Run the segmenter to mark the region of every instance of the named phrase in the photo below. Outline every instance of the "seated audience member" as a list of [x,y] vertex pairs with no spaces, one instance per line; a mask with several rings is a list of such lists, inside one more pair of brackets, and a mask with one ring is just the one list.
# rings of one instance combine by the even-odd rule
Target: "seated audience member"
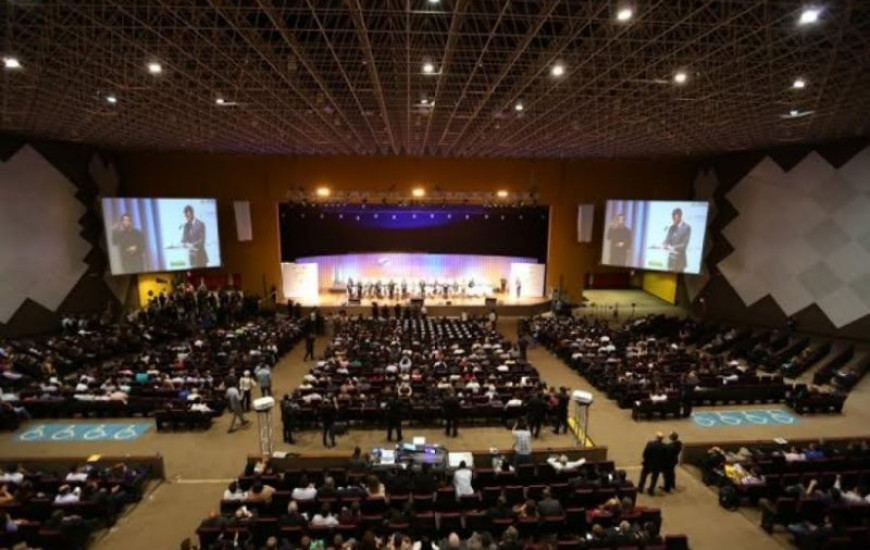
[[472,485],[472,479],[473,475],[472,470],[468,468],[465,461],[461,461],[458,469],[454,472],[453,479],[453,483],[457,498],[463,496],[475,494]]
[[518,519],[536,519],[540,517],[540,513],[534,500],[529,499],[524,502],[516,505],[513,510]]
[[262,502],[266,504],[271,503],[272,497],[276,490],[274,487],[265,484],[257,478],[252,485],[251,490],[247,493],[246,502]]
[[297,503],[295,500],[291,500],[288,505],[286,513],[281,516],[280,521],[281,525],[294,526],[304,526],[308,525],[308,519],[306,514],[299,512]]
[[368,470],[369,466],[369,461],[364,459],[362,455],[360,447],[355,447],[348,466],[349,471],[354,472],[363,472]]
[[223,495],[223,500],[230,501],[244,500],[246,498],[246,494],[239,486],[238,481],[232,481],[228,486]]
[[299,486],[293,489],[291,493],[291,498],[297,500],[314,500],[317,496],[317,490],[315,487],[313,482],[309,482],[307,476],[302,476]]
[[365,487],[368,497],[373,498],[386,498],[386,489],[384,484],[380,482],[377,476],[370,475],[366,478]]
[[317,494],[318,498],[336,498],[338,493],[335,484],[334,478],[330,476],[325,477],[323,485],[317,489]]
[[332,513],[330,503],[324,503],[321,507],[320,511],[312,517],[310,524],[313,527],[329,527],[331,528],[339,525],[339,521]]
[[546,462],[557,472],[572,472],[576,470],[586,463],[585,458],[581,458],[575,461],[569,461],[568,456],[564,454],[558,457],[549,457]]
[[76,503],[80,501],[81,490],[77,486],[74,490],[68,485],[62,485],[59,489],[54,501],[55,504],[61,504]]
[[537,504],[538,511],[541,516],[547,517],[563,515],[564,511],[560,501],[554,498],[553,497],[549,488],[545,488],[542,494],[542,499]]

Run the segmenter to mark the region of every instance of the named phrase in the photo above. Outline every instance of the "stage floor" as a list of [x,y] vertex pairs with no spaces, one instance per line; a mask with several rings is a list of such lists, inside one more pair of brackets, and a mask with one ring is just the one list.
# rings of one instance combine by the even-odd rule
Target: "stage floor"
[[[525,297],[518,298],[504,294],[495,294],[490,296],[460,297],[455,298],[431,297],[425,299],[424,304],[429,316],[458,316],[464,311],[471,315],[487,313],[494,307],[486,303],[487,298],[495,299],[495,309],[498,315],[525,316],[542,313],[550,310],[550,300],[542,297],[537,298]],[[411,304],[410,299],[401,300],[379,299],[364,299],[358,304],[347,304],[347,295],[343,293],[332,292],[319,294],[316,300],[300,300],[302,306],[308,308],[315,307],[326,313],[333,313],[343,309],[350,315],[369,314],[373,301],[383,308],[384,304],[392,309],[397,303],[405,307]]]

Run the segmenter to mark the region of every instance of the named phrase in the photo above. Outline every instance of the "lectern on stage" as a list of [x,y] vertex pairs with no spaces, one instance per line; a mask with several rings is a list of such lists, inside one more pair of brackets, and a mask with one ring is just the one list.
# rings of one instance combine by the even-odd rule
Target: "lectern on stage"
[[579,444],[581,447],[585,447],[586,440],[589,439],[588,430],[589,426],[590,408],[593,401],[593,397],[591,393],[580,390],[575,390],[572,394],[572,399],[575,404],[573,418],[574,424],[572,432],[575,438],[575,444]]
[[261,397],[253,401],[253,407],[257,414],[258,420],[259,447],[261,456],[271,456],[273,452],[273,441],[272,412],[275,402],[272,397]]

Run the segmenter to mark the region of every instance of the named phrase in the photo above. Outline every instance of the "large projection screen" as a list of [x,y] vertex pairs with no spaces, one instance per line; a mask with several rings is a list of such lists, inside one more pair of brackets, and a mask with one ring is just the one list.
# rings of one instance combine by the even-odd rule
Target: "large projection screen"
[[700,273],[709,203],[696,201],[663,201],[611,200],[607,202],[602,249],[602,264],[613,266],[680,273],[695,274]]
[[102,198],[103,216],[109,254],[110,268],[113,275],[124,275],[149,272],[174,271],[219,267],[221,263],[216,200],[199,198],[114,198]]

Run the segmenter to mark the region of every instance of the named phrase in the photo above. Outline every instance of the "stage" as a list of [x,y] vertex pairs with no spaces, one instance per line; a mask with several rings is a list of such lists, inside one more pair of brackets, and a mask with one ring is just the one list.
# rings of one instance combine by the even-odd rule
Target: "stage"
[[[464,311],[469,315],[478,315],[487,314],[494,308],[498,316],[530,316],[550,311],[550,300],[545,298],[522,297],[518,298],[499,293],[488,296],[460,297],[446,299],[439,297],[430,297],[423,300],[429,317],[457,317]],[[299,302],[304,308],[317,307],[324,314],[336,313],[343,309],[350,315],[370,315],[372,302],[392,308],[398,303],[405,307],[412,305],[411,300],[363,299],[357,304],[348,304],[347,294],[343,292],[320,292],[315,300],[300,300]],[[487,299],[494,300],[494,305],[487,303]],[[413,301],[418,304],[418,300]]]

